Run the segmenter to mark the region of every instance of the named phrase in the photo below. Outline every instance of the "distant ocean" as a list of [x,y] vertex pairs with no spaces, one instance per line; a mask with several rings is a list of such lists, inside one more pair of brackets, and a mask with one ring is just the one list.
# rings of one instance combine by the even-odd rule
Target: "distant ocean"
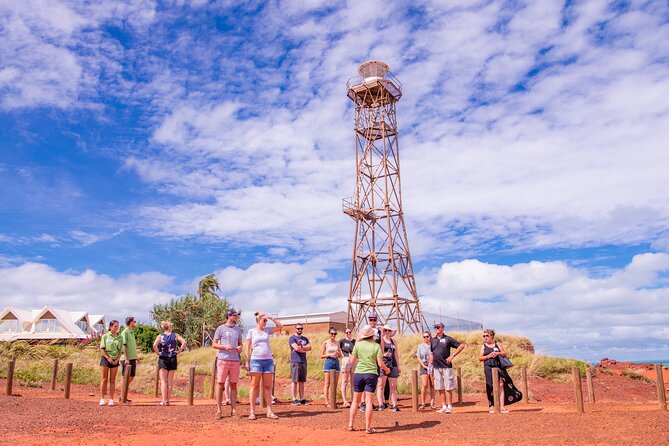
[[639,360],[631,361],[632,363],[639,364],[661,364],[667,367],[669,367],[669,359],[657,359],[655,360]]

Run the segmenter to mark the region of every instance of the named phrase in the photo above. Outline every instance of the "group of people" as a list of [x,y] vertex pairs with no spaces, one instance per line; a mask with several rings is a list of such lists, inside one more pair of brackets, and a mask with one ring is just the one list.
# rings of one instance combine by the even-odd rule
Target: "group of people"
[[[377,328],[379,318],[375,312],[367,316],[367,324],[361,328],[354,340],[351,329],[346,328],[345,337],[337,341],[337,330],[330,326],[329,337],[322,344],[320,356],[323,360],[324,382],[323,392],[326,408],[335,403],[328,398],[331,384],[328,371],[335,370],[341,373],[341,393],[345,407],[350,407],[348,430],[354,430],[354,422],[358,412],[365,413],[365,430],[371,432],[372,411],[388,409],[399,412],[397,382],[401,372],[399,350],[394,338],[396,331],[387,325]],[[216,419],[223,418],[224,392],[234,417],[237,407],[237,387],[240,375],[242,352],[246,353],[244,367],[251,375],[249,419],[257,419],[256,405],[261,392],[266,406],[266,418],[278,419],[273,410],[272,382],[275,366],[269,340],[272,334],[282,331],[284,325],[276,318],[259,312],[255,313],[256,326],[243,335],[239,325],[239,312],[230,307],[225,323],[216,328],[212,346],[217,352]],[[452,363],[454,359],[466,346],[444,333],[444,324],[439,322],[434,324],[435,335],[426,330],[416,353],[422,390],[420,408],[425,409],[428,404],[439,413],[452,414],[453,391],[456,386]],[[135,322],[133,317],[127,317],[125,330],[119,335],[119,321],[110,321],[109,332],[102,336],[100,347],[102,354],[100,364],[102,376],[100,405],[114,405],[116,369],[121,364],[124,375],[126,366],[130,368],[128,385],[135,376],[137,361],[136,341],[133,330]],[[510,404],[522,398],[500,359],[507,356],[502,342],[495,341],[495,330],[488,329],[483,332],[483,343],[480,348],[479,361],[483,361],[489,410],[493,413],[493,368],[498,368],[502,393],[501,412],[508,413],[505,403]],[[158,356],[162,398],[160,405],[170,406],[173,378],[177,365],[177,356],[186,346],[185,340],[173,331],[172,326],[167,320],[160,324],[164,332],[157,336],[153,344],[153,350]],[[297,324],[293,335],[289,336],[292,406],[310,404],[305,397],[305,385],[307,378],[307,353],[312,350],[309,339],[303,335],[304,326]],[[106,401],[108,386],[110,399]],[[347,397],[351,388],[351,402]]]

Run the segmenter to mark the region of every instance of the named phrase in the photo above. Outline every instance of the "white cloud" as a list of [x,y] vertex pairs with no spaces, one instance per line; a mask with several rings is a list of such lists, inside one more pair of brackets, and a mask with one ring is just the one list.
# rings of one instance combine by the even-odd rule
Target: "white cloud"
[[2,292],[0,299],[0,307],[11,306],[23,308],[39,308],[46,306],[71,310],[82,310],[91,313],[105,313],[108,317],[121,318],[132,313],[147,323],[150,307],[156,303],[164,303],[175,296],[166,290],[173,287],[173,279],[163,274],[153,272],[128,275],[116,278],[90,270],[80,272],[72,271],[58,271],[45,264],[28,262],[17,266],[0,266],[0,288]]

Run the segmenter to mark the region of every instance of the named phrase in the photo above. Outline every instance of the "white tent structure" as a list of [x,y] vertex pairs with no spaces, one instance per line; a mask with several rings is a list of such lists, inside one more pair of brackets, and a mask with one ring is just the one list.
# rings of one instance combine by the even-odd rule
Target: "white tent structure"
[[103,315],[95,315],[92,321],[88,313],[84,311],[69,311],[47,307],[37,310],[33,309],[29,310],[7,307],[0,314],[0,342],[4,341],[25,340],[29,341],[52,340],[77,340],[99,335],[104,332],[105,320]]

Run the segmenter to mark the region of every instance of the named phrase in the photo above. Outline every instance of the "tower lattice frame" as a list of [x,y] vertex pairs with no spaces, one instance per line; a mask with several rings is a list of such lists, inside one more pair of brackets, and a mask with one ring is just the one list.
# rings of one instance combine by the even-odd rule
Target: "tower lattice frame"
[[347,95],[355,104],[356,187],[354,197],[343,201],[344,212],[355,220],[356,225],[347,311],[349,327],[357,330],[364,324],[369,313],[376,312],[382,323],[394,322],[399,332],[421,332],[426,325],[422,316],[416,286],[402,208],[396,103],[402,97],[401,84],[384,62],[370,61],[361,65],[359,69],[360,76],[350,79],[347,85]]

